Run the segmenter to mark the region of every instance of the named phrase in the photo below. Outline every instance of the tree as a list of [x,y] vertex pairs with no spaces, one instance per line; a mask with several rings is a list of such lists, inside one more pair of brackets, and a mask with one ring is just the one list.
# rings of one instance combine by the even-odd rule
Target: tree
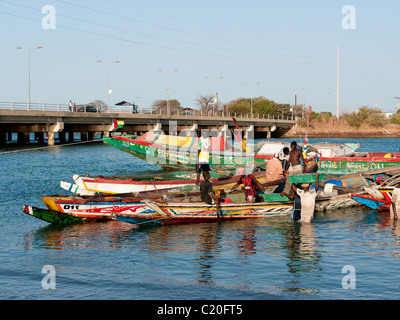
[[[162,100],[158,99],[160,100],[154,100],[152,104],[152,108],[154,109],[153,113],[168,115],[167,100]],[[179,114],[182,109],[181,105],[179,101],[175,99],[169,101],[170,107],[170,114]]]
[[208,115],[210,111],[212,111],[215,106],[214,101],[214,96],[210,94],[206,95],[200,95],[195,99],[196,105],[197,106],[198,106],[201,111],[201,114],[204,115]]
[[101,100],[95,100],[85,105],[90,105],[99,109],[97,110],[100,112],[106,112],[108,108],[107,103]]

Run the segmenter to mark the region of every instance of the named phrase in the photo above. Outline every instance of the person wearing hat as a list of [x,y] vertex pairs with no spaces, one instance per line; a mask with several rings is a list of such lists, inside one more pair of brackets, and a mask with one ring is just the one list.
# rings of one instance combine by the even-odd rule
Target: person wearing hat
[[[293,200],[296,195],[300,197],[300,212],[296,212],[296,202],[295,200],[295,204],[293,220],[298,220],[301,222],[311,222],[313,218],[314,214],[315,206],[315,202],[317,194],[319,187],[319,175],[320,174],[316,173],[316,185],[315,189],[310,189],[311,184],[307,183],[303,183],[299,189],[294,183],[292,186],[292,193],[288,194],[284,192],[281,193],[281,196],[286,196]],[[300,213],[300,217],[298,217],[298,213]]]
[[247,203],[252,203],[256,202],[257,190],[258,189],[263,191],[264,193],[265,189],[259,181],[254,177],[252,173],[256,170],[256,168],[253,164],[244,168],[244,174],[242,174],[238,181],[232,188],[227,190],[227,194],[231,192],[235,189],[240,185],[243,184],[245,188],[245,198]]

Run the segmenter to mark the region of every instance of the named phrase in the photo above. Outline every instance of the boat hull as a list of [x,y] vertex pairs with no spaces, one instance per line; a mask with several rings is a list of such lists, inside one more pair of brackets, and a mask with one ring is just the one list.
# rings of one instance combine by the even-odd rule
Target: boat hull
[[360,172],[364,171],[381,169],[399,166],[400,164],[400,153],[392,153],[390,158],[385,158],[386,153],[369,153],[364,157],[321,157],[319,165],[318,172],[325,173],[343,174]]
[[[266,202],[246,204],[222,204],[218,213],[216,206],[202,203],[173,203],[161,204],[156,202],[148,203],[149,205],[158,207],[152,213],[144,214],[138,214],[124,213],[116,214],[115,219],[119,221],[137,224],[164,225],[188,223],[213,222],[224,220],[234,220],[251,219],[284,216],[291,214],[293,207],[293,201],[287,201],[283,202]],[[320,211],[344,208],[358,205],[358,202],[354,200],[348,194],[332,197],[321,198],[316,200],[315,210]]]
[[85,219],[84,218],[76,217],[63,213],[51,210],[43,209],[35,207],[24,205],[23,208],[23,212],[29,215],[49,223],[59,225],[67,225],[71,224],[80,223],[84,221]]

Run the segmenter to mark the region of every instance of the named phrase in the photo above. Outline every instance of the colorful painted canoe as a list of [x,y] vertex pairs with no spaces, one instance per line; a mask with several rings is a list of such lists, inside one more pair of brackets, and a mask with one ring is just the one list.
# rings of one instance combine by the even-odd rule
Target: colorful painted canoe
[[81,197],[57,195],[42,196],[42,200],[48,209],[54,211],[80,218],[101,219],[110,219],[114,217],[116,213],[122,213],[126,212],[137,213],[146,213],[148,209],[146,206],[146,200],[140,198],[130,197]]
[[[76,195],[87,196],[93,196],[97,194],[137,194],[143,196],[157,192],[166,193],[195,192],[199,192],[199,186],[196,182],[196,174],[186,170],[185,175],[180,175],[180,179],[176,179],[175,174],[172,179],[168,179],[168,175],[160,175],[127,177],[125,176],[118,177],[112,176],[92,176],[86,175],[82,176],[78,175],[73,176],[74,183],[60,181],[60,187]],[[213,184],[214,190],[219,190],[229,188],[233,186],[240,179],[241,175],[232,175],[233,171],[225,171],[215,172],[211,171],[211,174],[221,177],[211,178],[210,180]],[[275,186],[285,181],[285,179],[281,179],[274,181],[267,181],[265,171],[258,171],[253,173],[254,176],[264,187]],[[315,172],[318,168],[318,164],[314,162],[310,162],[306,167],[306,173]],[[225,174],[231,174],[228,176],[222,176]],[[189,177],[195,179],[183,179]]]
[[374,198],[373,196],[367,195],[351,194],[351,198],[356,201],[372,209],[377,210],[389,210],[389,209],[391,202],[386,200]]
[[[95,201],[91,199],[82,204],[78,199],[74,199],[73,196],[65,198],[54,196],[49,196],[44,199],[45,204],[50,208],[47,212],[57,212],[63,217],[68,216],[75,218],[89,220],[114,220],[137,224],[154,224],[158,225],[207,222],[214,222],[218,221],[217,208],[213,205],[209,205],[202,202],[163,202],[152,200],[144,200],[133,202],[110,201],[110,202]],[[275,202],[245,203],[221,203],[220,217],[224,220],[233,220],[258,218],[287,215],[291,213],[293,208],[293,201],[273,201]],[[317,198],[316,203],[316,211],[344,208],[359,204],[346,194],[338,196]],[[51,223],[51,219],[42,219]],[[59,209],[59,212],[56,211],[51,208]],[[66,219],[66,224],[70,221]],[[71,220],[71,223],[76,221]]]
[[[120,150],[128,153],[138,158],[165,169],[186,169],[193,168],[197,162],[198,148],[198,137],[188,137],[170,136],[150,131],[139,137],[135,137],[130,135],[103,137],[103,141]],[[244,152],[241,147],[232,146],[223,135],[222,137],[210,137],[211,147],[209,161],[210,168],[214,169],[218,168],[229,169],[233,169],[242,166],[253,164],[259,166],[264,165],[274,156],[271,154],[257,154],[248,147]],[[319,153],[311,158],[306,160],[307,163],[312,161],[319,157]]]
[[[115,219],[119,221],[136,224],[142,224],[163,225],[189,223],[210,222],[216,222],[222,220],[236,220],[262,218],[289,215],[293,209],[293,202],[289,201],[250,203],[222,203],[219,213],[215,205],[209,205],[200,202],[194,203],[161,203],[154,201],[147,203],[153,207],[154,212],[149,212],[145,214],[125,213],[120,213],[116,214]],[[337,196],[316,198],[316,211],[321,211],[354,206],[359,203],[352,199],[349,194]]]
[[86,219],[78,217],[75,217],[71,215],[57,211],[49,210],[30,206],[24,205],[23,208],[23,212],[34,217],[49,223],[57,225],[66,225],[83,222]]
[[371,170],[383,169],[393,167],[400,166],[400,153],[393,153],[371,152],[367,152],[363,153],[357,153],[351,157],[320,157],[320,164],[317,172],[325,173],[329,173],[342,174],[366,171]]
[[[103,141],[120,150],[128,153],[138,158],[165,169],[184,169],[193,168],[197,162],[198,150],[198,137],[186,137],[170,136],[162,134],[157,134],[150,131],[138,138],[128,135],[121,136],[103,137]],[[210,137],[211,144],[210,157],[209,163],[211,168],[234,168],[248,164],[253,164],[255,154],[251,152],[242,152],[242,150],[233,148],[224,137]],[[265,157],[259,162],[263,162],[272,157]]]
[[[124,176],[118,177],[79,175],[73,175],[74,184],[62,181],[60,183],[60,187],[75,194],[86,196],[96,195],[97,193],[112,194],[118,194],[141,193],[151,191],[174,191],[181,190],[186,192],[199,190],[199,184],[196,185],[196,174],[188,171],[181,179],[176,179],[176,175],[169,179],[168,176],[161,176],[155,175],[145,178],[139,176],[133,177],[128,177]],[[215,178],[210,178],[214,188],[219,189],[233,186],[239,179],[241,175],[231,175]],[[254,176],[262,183],[268,182],[265,177],[265,172],[255,172]]]

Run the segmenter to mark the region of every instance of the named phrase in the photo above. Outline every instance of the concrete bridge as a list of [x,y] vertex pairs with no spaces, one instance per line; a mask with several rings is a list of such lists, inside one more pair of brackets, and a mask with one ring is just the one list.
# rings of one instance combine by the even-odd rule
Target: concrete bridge
[[[162,129],[166,134],[170,132],[170,124],[176,124],[177,131],[188,129],[195,130],[198,134],[201,129],[208,129],[227,130],[237,128],[231,116],[235,116],[237,124],[245,133],[254,130],[254,138],[279,137],[296,125],[296,120],[291,118],[267,117],[244,115],[214,116],[167,115],[157,114],[134,114],[126,112],[79,112],[35,110],[0,110],[0,144],[4,145],[11,140],[12,133],[18,133],[18,143],[25,144],[29,143],[30,133],[34,133],[36,140],[40,143],[44,143],[44,133],[48,135],[48,145],[54,145],[56,133],[61,143],[70,143],[74,141],[74,133],[81,133],[81,141],[91,140],[98,134],[109,136],[111,132],[117,131],[135,134],[141,134],[152,129]],[[114,121],[124,121],[124,128],[115,130]]]

